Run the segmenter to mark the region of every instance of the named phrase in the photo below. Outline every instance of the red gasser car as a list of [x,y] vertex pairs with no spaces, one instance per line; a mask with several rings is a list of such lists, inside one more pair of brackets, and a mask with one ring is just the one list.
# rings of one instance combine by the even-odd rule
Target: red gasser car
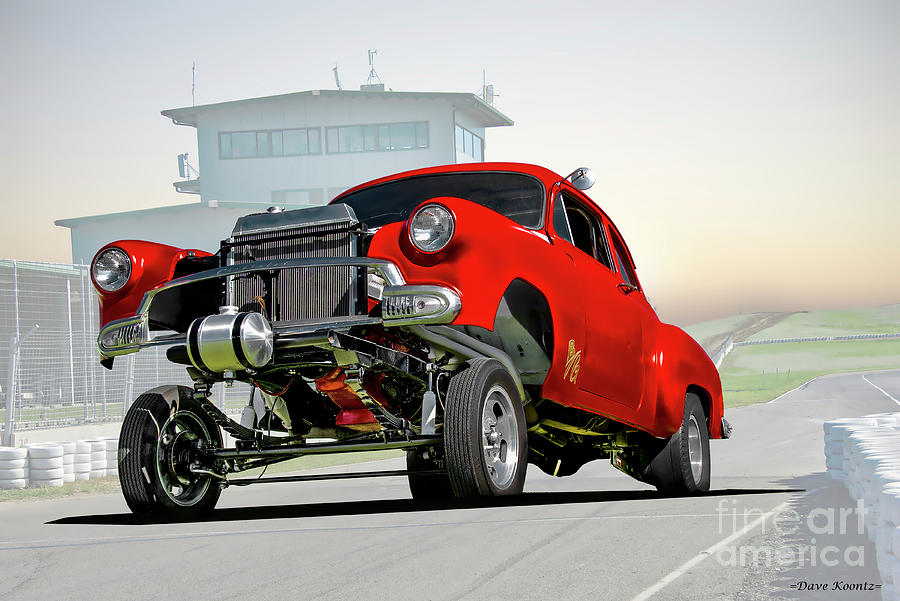
[[[168,360],[184,365],[195,386],[163,386],[140,395],[128,410],[120,438],[120,477],[125,500],[135,513],[191,514],[212,509],[225,486],[276,480],[300,480],[318,476],[234,478],[242,471],[306,454],[405,448],[408,469],[364,475],[406,475],[415,499],[520,494],[529,462],[555,477],[573,474],[586,462],[603,457],[629,475],[676,495],[708,491],[710,480],[709,438],[728,437],[718,372],[703,350],[679,328],[661,323],[644,295],[631,254],[615,224],[584,192],[594,181],[589,169],[579,169],[567,178],[531,164],[481,163],[429,168],[390,176],[350,189],[326,206],[290,211],[271,209],[241,218],[215,254],[134,240],[115,241],[97,252],[91,274],[100,296],[103,325],[97,340],[103,363],[150,346],[166,345]],[[235,380],[251,384],[254,390],[239,421],[228,417],[209,400],[211,385]],[[236,442],[224,446],[223,430]]]

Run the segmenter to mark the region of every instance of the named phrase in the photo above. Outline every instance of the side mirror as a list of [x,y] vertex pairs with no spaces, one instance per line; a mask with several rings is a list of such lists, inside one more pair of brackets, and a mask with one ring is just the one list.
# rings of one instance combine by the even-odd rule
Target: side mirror
[[594,185],[596,178],[595,173],[590,168],[582,167],[572,172],[566,179],[570,180],[570,181],[574,187],[580,190],[585,190],[589,189]]

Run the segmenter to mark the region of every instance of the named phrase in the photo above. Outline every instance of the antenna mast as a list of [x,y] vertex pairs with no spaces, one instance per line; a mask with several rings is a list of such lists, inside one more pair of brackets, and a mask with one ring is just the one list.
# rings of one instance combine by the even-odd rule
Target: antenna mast
[[338,68],[338,64],[336,63],[332,70],[333,70],[336,85],[338,90],[342,90],[342,88],[339,77]]
[[378,84],[383,84],[374,67],[374,57],[377,53],[377,49],[373,50],[368,50],[368,59],[370,67],[370,70],[367,81],[367,85],[371,84],[373,80],[377,80]]
[[192,61],[192,86],[191,90],[192,98],[192,106],[195,106],[195,61]]

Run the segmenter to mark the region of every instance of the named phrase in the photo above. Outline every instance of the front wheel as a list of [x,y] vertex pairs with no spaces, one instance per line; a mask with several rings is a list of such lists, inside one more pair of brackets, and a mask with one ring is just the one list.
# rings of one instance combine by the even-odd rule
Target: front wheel
[[696,394],[688,393],[685,399],[683,421],[681,426],[650,462],[645,471],[645,480],[655,485],[660,492],[678,495],[696,494],[709,491],[710,485],[710,464],[709,433],[706,416],[699,398]]
[[189,389],[179,390],[178,400],[171,405],[161,393],[151,391],[143,394],[136,399],[125,417],[119,441],[119,475],[121,486],[127,505],[137,515],[153,514],[176,518],[195,517],[212,509],[218,500],[221,490],[217,478],[196,471],[203,468],[200,461],[203,449],[221,447],[221,434],[218,427],[200,406],[201,401],[194,400]]
[[460,497],[514,495],[522,493],[526,473],[528,448],[524,411],[515,383],[503,365],[495,359],[477,358],[468,362],[464,368],[451,379],[446,397],[446,408],[444,418],[445,459],[454,495]]

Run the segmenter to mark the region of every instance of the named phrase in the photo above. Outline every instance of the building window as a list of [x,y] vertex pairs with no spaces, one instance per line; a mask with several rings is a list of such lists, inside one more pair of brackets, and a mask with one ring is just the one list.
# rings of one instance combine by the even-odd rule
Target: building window
[[321,154],[320,128],[294,128],[292,129],[256,131],[224,132],[219,132],[219,155],[221,159],[256,158],[291,156],[299,156]]
[[429,135],[428,122],[407,122],[397,123],[326,127],[326,149],[329,154],[343,153],[407,150],[429,148]]
[[484,140],[480,136],[457,124],[455,127],[455,136],[457,155],[463,154],[467,158],[471,159],[477,162],[483,161]]

